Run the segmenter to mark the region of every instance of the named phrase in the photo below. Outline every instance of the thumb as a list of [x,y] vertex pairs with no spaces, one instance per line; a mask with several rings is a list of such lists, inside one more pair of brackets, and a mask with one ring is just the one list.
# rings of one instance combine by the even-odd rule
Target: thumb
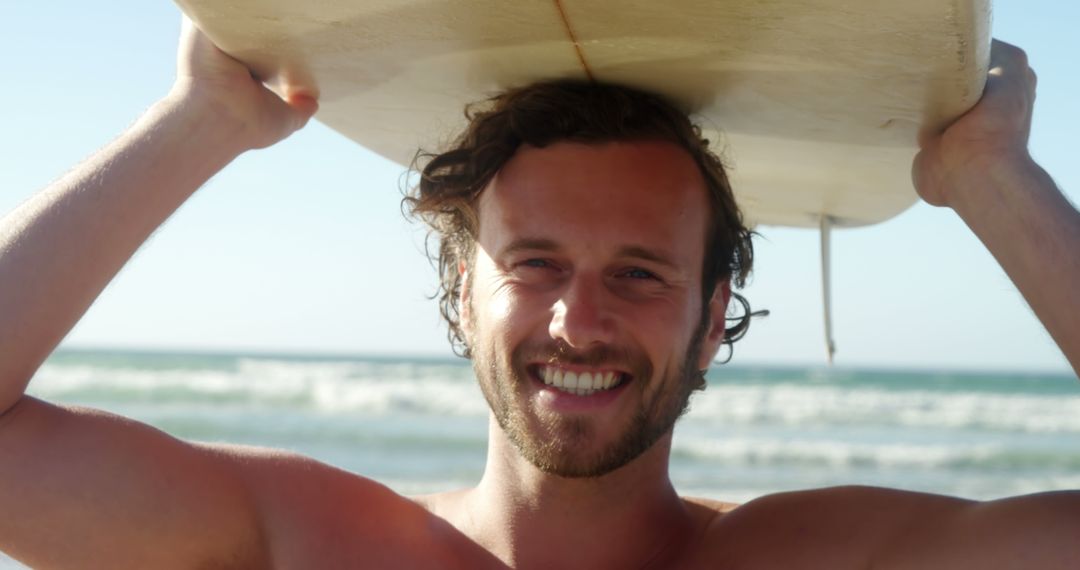
[[923,185],[923,170],[926,158],[925,157],[925,151],[921,150],[915,155],[912,163],[911,172],[911,178],[913,185],[917,192],[921,194],[921,189]]
[[287,137],[307,124],[318,108],[318,103],[316,99],[310,96],[302,94],[293,94],[284,99],[269,89],[263,88],[261,95],[266,113],[265,122],[267,126],[266,136],[271,139],[265,141],[265,146],[269,146]]
[[944,182],[940,168],[940,164],[937,163],[935,154],[936,146],[932,144],[917,153],[913,161],[911,174],[912,182],[917,193],[922,200],[934,206],[946,206],[946,199],[943,186]]
[[317,99],[311,96],[304,94],[295,94],[289,96],[285,101],[290,109],[295,125],[294,130],[298,130],[306,125],[318,110],[319,106]]

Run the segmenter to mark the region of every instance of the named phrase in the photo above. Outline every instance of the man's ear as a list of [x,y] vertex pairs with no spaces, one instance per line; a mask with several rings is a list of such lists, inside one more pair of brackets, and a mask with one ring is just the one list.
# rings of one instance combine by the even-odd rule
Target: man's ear
[[704,335],[701,341],[702,347],[698,363],[698,370],[707,370],[715,358],[725,338],[727,306],[731,296],[730,281],[725,279],[717,285],[709,302],[706,313],[707,327]]

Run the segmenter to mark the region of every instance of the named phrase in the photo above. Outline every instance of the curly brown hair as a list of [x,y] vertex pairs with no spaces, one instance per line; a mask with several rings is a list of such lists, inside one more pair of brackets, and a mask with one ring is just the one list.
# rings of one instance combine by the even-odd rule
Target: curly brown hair
[[[542,147],[561,141],[600,143],[616,141],[668,141],[687,151],[696,163],[706,183],[711,210],[703,267],[702,293],[706,308],[718,284],[725,280],[741,288],[751,272],[753,256],[751,235],[737,206],[721,159],[709,149],[709,142],[684,112],[660,97],[633,88],[575,80],[562,80],[537,83],[508,91],[466,107],[467,129],[453,141],[450,149],[438,154],[418,151],[411,169],[420,174],[419,183],[403,198],[402,207],[407,216],[421,219],[430,227],[428,254],[440,274],[439,299],[441,313],[449,326],[448,336],[456,353],[467,358],[471,355],[461,330],[459,300],[463,283],[458,262],[473,263],[478,232],[477,201],[482,191],[522,145]],[[743,311],[727,318],[735,323],[727,328],[724,343],[730,347],[746,334],[751,318],[767,312],[752,312],[746,298],[733,291],[732,295]],[[437,254],[431,253],[431,237],[437,238]]]

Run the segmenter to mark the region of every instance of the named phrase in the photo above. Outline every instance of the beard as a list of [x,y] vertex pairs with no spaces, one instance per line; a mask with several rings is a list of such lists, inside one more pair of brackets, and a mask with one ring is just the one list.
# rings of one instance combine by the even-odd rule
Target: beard
[[[703,379],[696,366],[707,327],[707,312],[702,317],[677,369],[670,371],[663,377],[653,378],[653,367],[644,352],[635,348],[601,346],[585,352],[577,352],[561,341],[522,344],[510,351],[500,351],[491,343],[473,347],[473,366],[482,391],[496,421],[520,455],[543,472],[569,478],[594,478],[608,474],[628,464],[645,452],[672,429],[677,420],[687,411],[691,394],[702,385]],[[638,390],[640,404],[615,439],[595,450],[597,430],[592,418],[569,416],[536,410],[528,405],[523,396],[531,380],[525,363],[539,361],[554,365],[564,364],[625,369],[633,379],[626,389]],[[648,388],[655,383],[651,396]],[[471,334],[472,339],[482,339]]]

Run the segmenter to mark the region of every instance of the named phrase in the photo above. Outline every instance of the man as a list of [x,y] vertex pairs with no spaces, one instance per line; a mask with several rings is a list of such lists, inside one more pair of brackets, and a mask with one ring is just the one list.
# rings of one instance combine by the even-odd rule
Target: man
[[[881,489],[840,488],[767,496],[742,506],[677,496],[666,474],[672,424],[724,339],[730,288],[750,265],[740,221],[724,206],[726,181],[676,133],[648,130],[518,145],[486,176],[464,176],[460,160],[480,162],[488,147],[431,159],[415,207],[444,230],[444,310],[476,364],[478,379],[493,409],[487,469],[476,488],[407,500],[373,481],[298,456],[267,450],[186,443],[134,422],[92,410],[57,407],[22,394],[33,373],[143,240],[207,179],[244,151],[271,145],[304,125],[317,104],[299,92],[278,98],[186,24],[175,88],[119,140],[3,220],[0,238],[0,549],[35,567],[450,568],[516,567],[529,568],[1080,568],[1080,493],[1066,492],[984,502]],[[924,200],[955,209],[997,257],[1075,368],[1080,370],[1080,305],[1073,291],[1080,278],[1080,217],[1025,150],[1035,82],[1021,51],[999,43],[986,95],[977,107],[942,134],[925,140],[913,174]],[[461,224],[439,226],[443,211],[461,213]]]

